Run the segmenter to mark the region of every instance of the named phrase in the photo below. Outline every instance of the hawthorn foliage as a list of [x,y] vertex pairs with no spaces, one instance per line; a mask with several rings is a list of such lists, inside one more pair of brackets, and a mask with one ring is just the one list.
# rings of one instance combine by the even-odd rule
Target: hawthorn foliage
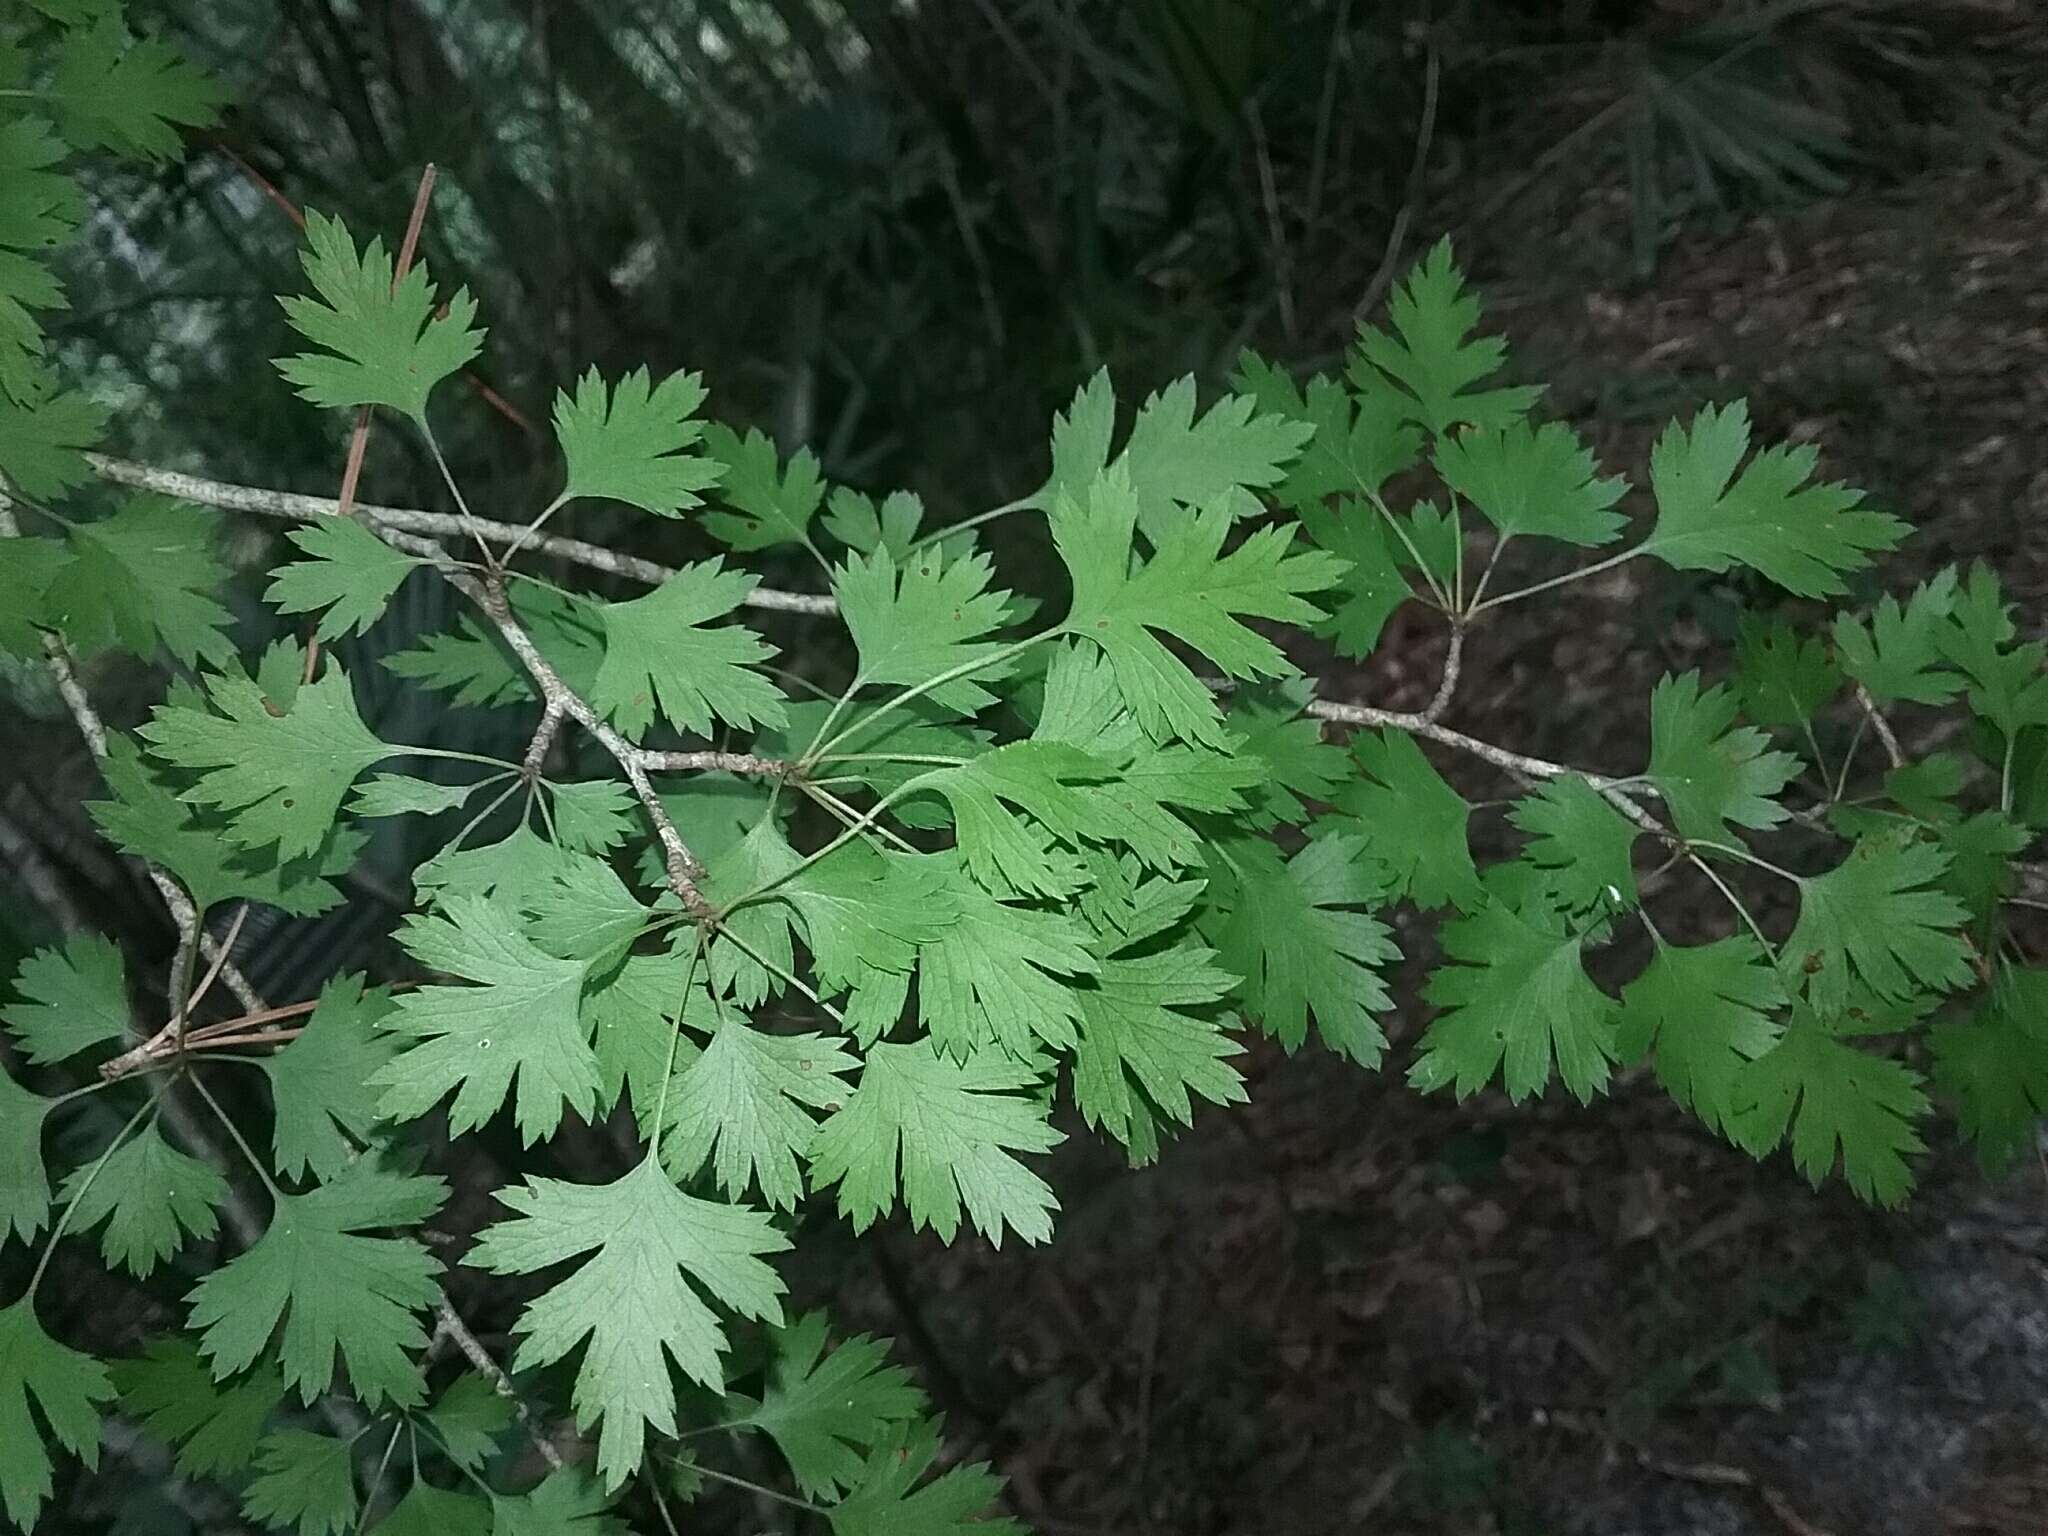
[[[1420,262],[1335,376],[1301,382],[1253,355],[1205,410],[1187,379],[1127,410],[1099,373],[1053,422],[1046,480],[1003,512],[1042,520],[1063,573],[1044,593],[1011,591],[971,525],[929,527],[919,498],[828,486],[815,459],[705,421],[697,377],[586,374],[554,402],[563,488],[545,507],[416,520],[294,509],[264,596],[295,637],[248,656],[234,643],[216,511],[161,493],[96,485],[104,411],[50,368],[38,317],[65,302],[44,256],[83,216],[65,161],[86,150],[162,157],[219,103],[207,79],[97,5],[44,0],[0,61],[0,648],[57,671],[105,779],[96,826],[153,872],[183,938],[159,1005],[106,937],[77,932],[24,963],[0,1012],[0,1238],[36,1259],[0,1319],[0,1510],[26,1530],[51,1495],[58,1452],[95,1465],[103,1414],[120,1413],[280,1531],[604,1532],[629,1485],[687,1501],[736,1439],[770,1447],[793,1499],[845,1536],[1008,1530],[985,1466],[941,1464],[939,1423],[884,1344],[788,1311],[777,1266],[809,1209],[864,1229],[895,1212],[946,1239],[1048,1241],[1060,1206],[1042,1171],[1064,1123],[1149,1161],[1198,1111],[1246,1097],[1236,1059],[1257,1031],[1351,1071],[1384,1067],[1397,909],[1437,919],[1428,1022],[1402,1066],[1418,1092],[1600,1095],[1640,1063],[1714,1134],[1888,1205],[1904,1198],[1938,1098],[1990,1163],[2027,1145],[2048,1098],[2048,980],[2011,931],[2025,853],[2048,824],[2048,673],[1988,569],[1826,613],[1908,529],[1816,470],[1813,448],[1757,443],[1742,401],[1704,409],[1657,440],[1640,498],[1517,384],[1446,244]],[[1479,741],[1450,726],[1465,631],[1494,609],[1638,560],[1734,579],[1757,603],[1724,667],[1663,678],[1646,700],[1648,758],[1602,773]],[[286,310],[305,347],[276,368],[312,409],[385,412],[425,436],[486,337],[471,299],[317,213]],[[399,934],[405,977],[334,976],[305,998],[258,999],[231,958],[239,911],[322,912],[379,818],[421,817],[443,834]],[[516,718],[532,744],[517,762],[382,738],[360,713],[349,646],[410,581],[448,581],[466,603],[455,626],[382,663],[423,691]],[[1362,660],[1410,602],[1450,628],[1450,662],[1431,708],[1406,714],[1318,698],[1292,658],[1320,644]],[[63,1242],[156,1297],[171,1326],[115,1360],[51,1336],[37,1295]],[[500,1125],[533,1155],[466,1250],[429,1245],[460,1140]],[[598,501],[691,525],[725,551],[669,571],[555,543]],[[167,667],[159,701],[134,731],[104,731],[76,665],[114,650]],[[443,1301],[455,1265],[525,1296],[502,1368]],[[611,1117],[638,1149],[607,1177],[558,1178],[544,1148],[566,1125]],[[516,1402],[579,1431],[590,1453],[518,1482]],[[221,1166],[162,1112],[173,1084],[220,1118]],[[1560,576],[1509,587],[1523,547],[1603,551]],[[745,563],[767,551],[811,562],[809,595],[769,592]],[[1587,956],[1628,934],[1644,958],[1631,978],[1596,982]],[[65,1123],[111,1103],[111,1133],[52,1163]],[[1475,860],[1475,816],[1500,819],[1511,857]],[[780,665],[797,645],[833,669],[825,686]]]

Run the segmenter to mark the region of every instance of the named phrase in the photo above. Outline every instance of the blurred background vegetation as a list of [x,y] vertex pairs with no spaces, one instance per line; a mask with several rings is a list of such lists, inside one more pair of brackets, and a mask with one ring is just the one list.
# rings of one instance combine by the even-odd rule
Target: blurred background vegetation
[[[1103,363],[1127,401],[1187,371],[1214,390],[1247,344],[1303,369],[1329,368],[1411,259],[1448,232],[1530,379],[1619,467],[1638,468],[1656,423],[1707,398],[1748,392],[1765,433],[1821,438],[1829,467],[1920,522],[1927,559],[1991,555],[2039,625],[2048,554],[2019,544],[2020,508],[2040,527],[2048,278],[2040,276],[2048,31],[2026,0],[133,0],[129,13],[228,80],[235,105],[176,167],[100,169],[57,335],[71,367],[119,403],[110,448],[221,478],[332,494],[348,423],[298,403],[261,360],[291,349],[273,294],[298,287],[296,209],[311,206],[395,238],[428,161],[440,176],[421,251],[441,285],[475,291],[491,333],[469,391],[441,408],[440,437],[477,504],[521,518],[555,489],[549,402],[585,366],[702,369],[716,416],[816,453],[829,481],[921,492],[938,522],[975,514],[1039,483],[1049,417]],[[905,1336],[970,1451],[994,1454],[1046,1530],[1565,1530],[1557,1490],[1597,1517],[1595,1486],[1674,1413],[1778,1412],[1803,1368],[1835,1357],[1909,1280],[1863,1215],[1729,1165],[1644,1108],[1501,1122],[1255,1054],[1253,1109],[1198,1131],[1181,1159],[1075,1211],[1066,1256],[939,1254],[896,1233],[812,1288],[860,1323]],[[1700,583],[1491,641],[1462,707],[1481,734],[1622,762],[1593,698],[1634,697],[1723,620]],[[4,768],[0,818],[144,956],[170,948],[152,901],[88,842],[86,768],[60,714],[23,679],[0,727],[29,746]],[[298,996],[379,950],[418,852],[391,833],[357,877],[346,913],[245,937],[256,982]],[[418,582],[349,660],[374,726],[395,738],[488,741],[491,719],[413,696],[371,662],[450,622],[440,587]],[[439,507],[438,479],[401,432],[372,435],[363,498]],[[1399,706],[1434,678],[1396,629],[1354,691]],[[1746,1489],[1711,1494],[1736,1512],[1585,1529],[1783,1532]],[[578,527],[671,560],[702,555],[687,525]],[[1527,1281],[1484,1321],[1460,1310],[1460,1286],[1508,1257]],[[1535,1380],[1556,1394],[1535,1447],[1502,1429]],[[48,937],[35,900],[5,903],[12,947]],[[1878,1532],[1907,1494],[1882,1493],[1838,1532]],[[94,679],[124,724],[146,699],[117,676]],[[237,527],[238,558],[256,565],[273,533]],[[1557,1434],[1582,1397],[1596,1429]],[[271,620],[244,594],[251,643]]]

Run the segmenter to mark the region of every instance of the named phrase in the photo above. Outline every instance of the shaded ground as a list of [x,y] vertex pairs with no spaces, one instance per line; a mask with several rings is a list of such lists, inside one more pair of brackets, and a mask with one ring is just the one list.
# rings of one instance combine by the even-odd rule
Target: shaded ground
[[[1961,1154],[1939,1148],[1904,1215],[1869,1213],[1835,1187],[1814,1195],[1779,1161],[1757,1168],[1639,1082],[1594,1107],[1417,1100],[1398,1079],[1423,1013],[1411,1004],[1394,1023],[1393,1071],[1370,1077],[1313,1054],[1289,1061],[1264,1044],[1247,1059],[1251,1106],[1208,1116],[1151,1171],[1127,1175],[1095,1147],[1072,1143],[1052,1177],[1069,1211],[1051,1250],[944,1249],[897,1234],[882,1273],[858,1268],[834,1302],[847,1319],[909,1336],[974,1455],[991,1454],[1013,1481],[1018,1509],[1049,1533],[1474,1532],[1678,1536],[1871,1536],[2048,1532],[2048,1163],[1989,1186]],[[1529,377],[1553,380],[1552,402],[1593,437],[1604,461],[1640,472],[1661,421],[1703,399],[1748,394],[1762,434],[1823,442],[1825,473],[1862,485],[1921,529],[1890,583],[1949,559],[1993,559],[2034,630],[2048,622],[2048,397],[2048,185],[1983,175],[1929,182],[1687,238],[1647,288],[1624,290],[1602,242],[1614,210],[1589,199],[1575,265],[1552,244],[1479,275]],[[1642,761],[1644,724],[1603,707],[1717,647],[1727,608],[1712,585],[1651,584],[1625,566],[1564,622],[1537,603],[1474,638],[1453,722],[1484,737],[1610,771]],[[1441,640],[1421,625],[1341,687],[1355,697],[1414,707],[1433,689]]]

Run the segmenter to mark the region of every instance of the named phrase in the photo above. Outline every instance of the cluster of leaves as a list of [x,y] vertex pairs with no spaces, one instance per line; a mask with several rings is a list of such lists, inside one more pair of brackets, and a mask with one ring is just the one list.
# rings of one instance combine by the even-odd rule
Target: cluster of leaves
[[[479,599],[475,616],[389,663],[418,686],[533,723],[528,761],[459,760],[453,784],[390,766],[458,755],[381,739],[364,721],[344,662],[283,640],[245,664],[231,641],[204,514],[156,499],[6,543],[0,646],[125,649],[195,668],[107,758],[97,825],[178,883],[203,914],[240,901],[317,912],[376,817],[421,816],[448,830],[400,935],[416,984],[337,978],[292,1017],[237,1015],[110,1075],[79,1072],[135,1043],[123,957],[89,934],[31,959],[4,1014],[22,1065],[0,1076],[0,1235],[42,1244],[43,1264],[0,1316],[0,1503],[25,1528],[53,1487],[46,1435],[90,1464],[110,1403],[174,1446],[182,1473],[231,1480],[250,1519],[313,1536],[380,1512],[391,1447],[407,1436],[413,1475],[378,1529],[601,1530],[630,1482],[678,1499],[727,1474],[697,1459],[698,1436],[760,1437],[838,1536],[978,1530],[997,1481],[978,1465],[932,1473],[939,1429],[879,1344],[785,1316],[775,1267],[807,1203],[827,1200],[858,1231],[895,1212],[945,1238],[1047,1240],[1059,1203],[1039,1168],[1069,1119],[1147,1161],[1207,1103],[1241,1101],[1246,1034],[1379,1066],[1397,907],[1445,915],[1409,1080],[1422,1091],[1599,1094],[1635,1062],[1732,1143],[1890,1203],[1904,1196],[1931,1106],[1924,1064],[1988,1159],[2018,1150],[2048,1099],[2048,980],[2010,932],[2016,860],[2048,822],[2048,678],[1988,571],[1945,575],[1816,634],[1753,620],[1729,681],[1667,676],[1650,695],[1647,764],[1617,779],[1482,747],[1472,769],[1519,778],[1509,798],[1475,806],[1419,742],[1479,747],[1421,715],[1385,715],[1336,746],[1276,632],[1292,627],[1363,658],[1403,602],[1435,609],[1459,636],[1484,613],[1571,577],[1487,596],[1517,540],[1597,550],[1624,538],[1628,486],[1515,386],[1445,245],[1400,286],[1387,329],[1363,328],[1344,376],[1300,384],[1254,356],[1206,413],[1188,380],[1121,414],[1100,374],[1053,424],[1049,477],[1013,514],[1041,517],[1068,580],[1047,602],[1005,589],[970,529],[926,529],[918,500],[827,487],[810,457],[700,421],[697,379],[587,376],[555,402],[564,486],[531,526],[599,498],[695,525],[738,556],[788,549],[815,560],[847,637],[820,697],[797,697],[770,641],[737,618],[757,579],[708,557],[638,596],[606,599],[540,579],[533,549],[474,562],[338,517],[297,532],[267,598],[330,643],[368,627],[404,581],[442,576]],[[1833,599],[1906,529],[1815,471],[1812,449],[1753,445],[1739,401],[1672,425],[1651,456],[1648,531],[1572,578],[1640,559]],[[389,409],[426,431],[433,391],[483,345],[473,303],[315,215],[290,320],[312,347],[277,366],[316,406]],[[509,1493],[513,1413],[486,1377],[429,1378],[443,1266],[420,1231],[444,1206],[448,1141],[509,1124],[534,1161],[459,1263],[529,1289],[512,1368],[594,1440],[593,1464]],[[34,1296],[59,1238],[94,1233],[110,1268],[191,1275],[183,1327],[112,1368],[46,1332]],[[225,1124],[244,1159],[222,1171],[167,1136],[144,1076],[208,1077],[254,1062],[273,1113]],[[70,442],[0,433],[0,469],[31,512],[87,475]],[[636,1127],[640,1155],[610,1181],[539,1172],[567,1121]],[[43,1148],[52,1121],[136,1094],[134,1113],[53,1187]],[[1886,715],[1961,703],[1970,725],[1949,750],[1882,768]],[[1726,904],[1719,936],[1678,943],[1646,909],[1674,870]],[[268,1209],[255,1239],[218,1263],[205,1255],[238,1188]],[[1481,869],[1469,823],[1502,814],[1516,851]],[[1644,957],[1618,986],[1596,982],[1586,958],[1604,945]]]

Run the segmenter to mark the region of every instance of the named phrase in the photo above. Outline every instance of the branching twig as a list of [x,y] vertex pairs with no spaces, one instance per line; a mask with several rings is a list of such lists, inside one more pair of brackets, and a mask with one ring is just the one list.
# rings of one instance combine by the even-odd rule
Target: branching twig
[[1891,767],[1895,769],[1904,766],[1906,760],[1899,740],[1889,721],[1884,717],[1866,686],[1859,681],[1855,686],[1854,695],[1872,729],[1878,737]]
[[511,1404],[515,1415],[539,1454],[552,1471],[560,1471],[565,1464],[559,1450],[534,1420],[527,1405],[517,1392],[509,1377],[467,1327],[445,1297],[437,1308],[437,1328],[452,1340],[471,1366],[491,1382],[495,1390]]
[[663,850],[668,883],[692,917],[705,922],[714,916],[714,908],[701,892],[705,869],[690,851],[649,780],[643,754],[608,725],[594,709],[563,680],[519,624],[501,586],[490,584],[444,561],[439,567],[444,577],[478,607],[527,670],[542,698],[544,711],[554,711],[577,721],[619,765],[647,814]]
[[717,771],[746,776],[777,778],[789,777],[797,766],[792,762],[745,753],[718,751],[663,752],[644,750],[637,752],[641,762],[648,772],[664,773]]
[[[298,523],[312,522],[339,512],[339,502],[327,498],[215,481],[94,453],[85,456],[90,467],[104,480],[226,510]],[[444,513],[359,503],[351,509],[352,515],[386,529],[433,538],[464,538],[473,530],[490,544],[510,546],[528,533],[525,525]],[[552,534],[533,537],[526,546],[572,564],[656,586],[675,574],[675,568],[579,540]],[[836,612],[833,598],[757,587],[742,602],[761,609],[816,614]],[[419,553],[417,545],[400,544],[405,548]]]

